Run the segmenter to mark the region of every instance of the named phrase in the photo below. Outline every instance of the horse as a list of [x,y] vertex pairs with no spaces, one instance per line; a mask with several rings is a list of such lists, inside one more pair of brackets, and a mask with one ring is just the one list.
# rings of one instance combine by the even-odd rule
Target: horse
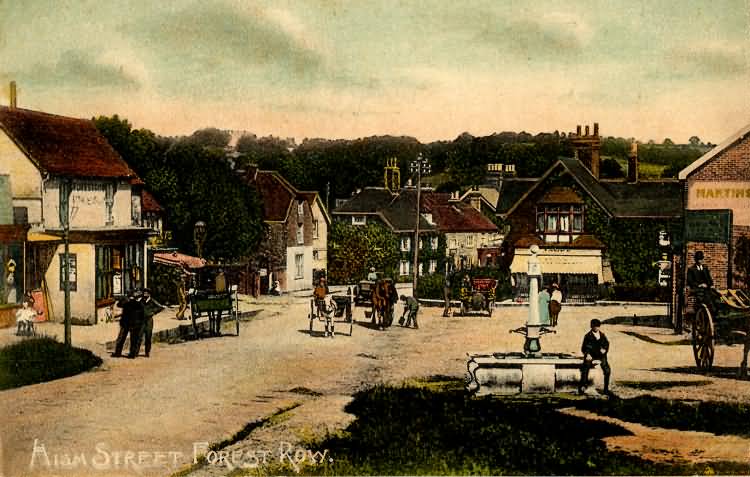
[[390,280],[382,279],[377,281],[371,291],[372,313],[372,323],[378,325],[379,329],[383,329],[390,326],[393,322],[394,306],[398,299],[398,294],[394,284]]

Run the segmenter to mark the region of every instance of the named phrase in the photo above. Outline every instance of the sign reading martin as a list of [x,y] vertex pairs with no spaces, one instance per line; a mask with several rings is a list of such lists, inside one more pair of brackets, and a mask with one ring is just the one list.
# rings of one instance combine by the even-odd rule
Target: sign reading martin
[[686,235],[686,240],[696,242],[723,243],[727,243],[731,240],[732,224],[732,210],[687,210],[685,219]]

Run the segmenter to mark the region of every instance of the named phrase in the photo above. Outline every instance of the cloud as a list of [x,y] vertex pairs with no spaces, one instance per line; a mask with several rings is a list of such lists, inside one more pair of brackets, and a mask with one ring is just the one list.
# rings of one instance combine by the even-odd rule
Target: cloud
[[[225,5],[214,4],[193,6],[174,11],[167,11],[156,17],[137,18],[121,28],[151,59],[152,69],[157,70],[159,86],[167,91],[208,95],[234,94],[242,91],[245,85],[273,80],[282,84],[289,82],[313,82],[325,76],[326,68],[323,56],[300,39],[300,27],[277,10],[271,15],[260,9],[241,11]],[[212,89],[211,85],[220,87],[222,91]]]
[[141,86],[138,81],[124,71],[123,67],[101,62],[94,58],[92,54],[76,50],[65,50],[54,64],[36,63],[29,67],[15,72],[4,74],[5,79],[17,79],[25,85],[32,87],[84,89],[84,90],[99,89],[115,89],[122,90],[137,89]]
[[693,48],[673,49],[665,53],[665,67],[663,71],[663,75],[674,78],[686,78],[699,77],[722,78],[742,76],[750,73],[750,66],[746,53],[733,47],[724,48],[718,47],[700,47]]

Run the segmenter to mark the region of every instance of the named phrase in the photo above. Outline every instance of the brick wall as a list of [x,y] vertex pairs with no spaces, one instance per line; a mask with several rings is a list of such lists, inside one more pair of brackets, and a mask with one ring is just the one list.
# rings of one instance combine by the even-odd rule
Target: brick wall
[[724,180],[741,181],[750,181],[750,135],[736,144],[726,149],[712,159],[706,164],[701,167],[688,178],[688,186],[691,187],[695,182],[702,181],[720,181]]
[[716,243],[688,242],[686,248],[687,256],[687,261],[685,268],[685,283],[687,284],[686,278],[687,268],[694,264],[694,255],[698,250],[703,251],[704,255],[704,262],[710,271],[714,282],[714,287],[723,289],[728,288],[729,266],[729,249],[726,244]]

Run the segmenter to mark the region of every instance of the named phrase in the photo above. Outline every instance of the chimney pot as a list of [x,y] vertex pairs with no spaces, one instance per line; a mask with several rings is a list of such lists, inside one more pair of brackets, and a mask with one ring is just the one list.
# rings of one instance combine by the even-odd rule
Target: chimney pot
[[582,129],[581,125],[577,125],[576,131],[576,135],[579,136],[581,136]]
[[594,136],[599,136],[599,124],[595,122],[594,125]]
[[10,92],[9,105],[11,109],[15,109],[17,106],[17,99],[16,82],[11,80],[10,85]]
[[590,130],[589,125],[586,125],[585,128],[585,136],[589,136],[590,134],[589,135]]
[[630,183],[634,183],[638,182],[638,146],[636,142],[632,142],[631,145],[630,152],[628,158],[627,181]]

